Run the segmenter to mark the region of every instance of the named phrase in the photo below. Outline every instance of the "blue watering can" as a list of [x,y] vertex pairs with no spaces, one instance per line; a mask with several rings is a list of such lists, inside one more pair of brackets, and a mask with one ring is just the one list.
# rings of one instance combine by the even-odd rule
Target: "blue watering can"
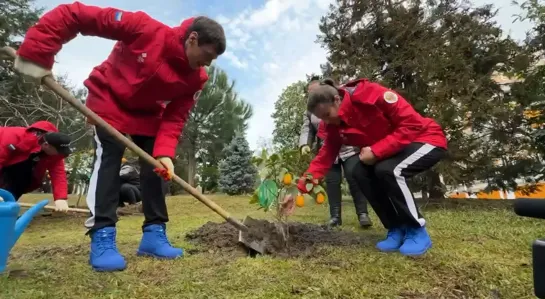
[[18,219],[20,207],[13,196],[9,191],[0,188],[0,197],[2,197],[4,201],[0,203],[0,273],[4,272],[7,264],[7,261],[10,251],[25,229],[36,214],[48,204],[48,200],[43,200],[31,208]]

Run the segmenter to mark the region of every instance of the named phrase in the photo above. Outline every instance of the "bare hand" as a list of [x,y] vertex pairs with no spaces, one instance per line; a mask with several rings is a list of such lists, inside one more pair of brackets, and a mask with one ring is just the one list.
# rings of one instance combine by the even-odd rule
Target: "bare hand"
[[377,162],[377,158],[376,157],[372,151],[370,147],[365,147],[361,149],[359,157],[362,162],[367,165],[373,165]]

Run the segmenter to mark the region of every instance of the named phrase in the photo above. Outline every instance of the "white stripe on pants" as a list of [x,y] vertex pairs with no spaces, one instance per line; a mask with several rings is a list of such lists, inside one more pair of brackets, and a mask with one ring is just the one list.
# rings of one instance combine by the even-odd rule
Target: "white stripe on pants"
[[408,208],[411,214],[418,222],[422,226],[424,226],[426,222],[425,219],[419,217],[414,198],[406,182],[405,177],[401,175],[402,171],[409,166],[417,161],[424,156],[430,153],[436,147],[429,144],[425,144],[415,152],[406,158],[401,162],[394,168],[394,175],[396,179],[398,185],[403,195]]
[[95,216],[96,194],[97,184],[100,167],[102,160],[103,148],[96,131],[96,127],[93,126],[94,136],[94,140],[96,143],[95,156],[95,161],[93,167],[93,169],[90,180],[86,199],[87,205],[91,212],[91,217],[86,220],[85,223],[86,228],[90,229],[94,226],[95,222]]

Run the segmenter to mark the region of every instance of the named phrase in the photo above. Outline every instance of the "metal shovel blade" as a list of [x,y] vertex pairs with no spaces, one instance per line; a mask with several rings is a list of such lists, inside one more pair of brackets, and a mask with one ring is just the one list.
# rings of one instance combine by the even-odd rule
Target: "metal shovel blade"
[[[261,240],[259,240],[254,237],[252,237],[250,233],[239,230],[239,237],[238,241],[243,244],[248,248],[255,251],[260,254],[264,254],[265,250],[264,242]],[[247,215],[243,221],[244,225],[251,228],[253,223],[254,224],[258,222],[254,219],[248,216]]]

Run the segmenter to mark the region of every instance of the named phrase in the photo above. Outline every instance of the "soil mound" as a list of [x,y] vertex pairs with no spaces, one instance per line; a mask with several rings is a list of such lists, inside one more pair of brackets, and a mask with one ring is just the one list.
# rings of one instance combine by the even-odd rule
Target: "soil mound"
[[[331,230],[319,225],[313,224],[294,222],[288,224],[288,240],[284,242],[284,236],[275,228],[275,223],[264,220],[255,220],[251,227],[252,235],[258,235],[262,236],[265,247],[265,254],[280,257],[312,257],[318,254],[321,249],[325,246],[362,246],[370,244],[371,241],[368,235],[360,233],[335,230]],[[227,222],[219,223],[209,222],[186,235],[187,240],[197,245],[201,248],[193,252],[213,251],[248,254],[246,247],[238,241],[239,231]]]

